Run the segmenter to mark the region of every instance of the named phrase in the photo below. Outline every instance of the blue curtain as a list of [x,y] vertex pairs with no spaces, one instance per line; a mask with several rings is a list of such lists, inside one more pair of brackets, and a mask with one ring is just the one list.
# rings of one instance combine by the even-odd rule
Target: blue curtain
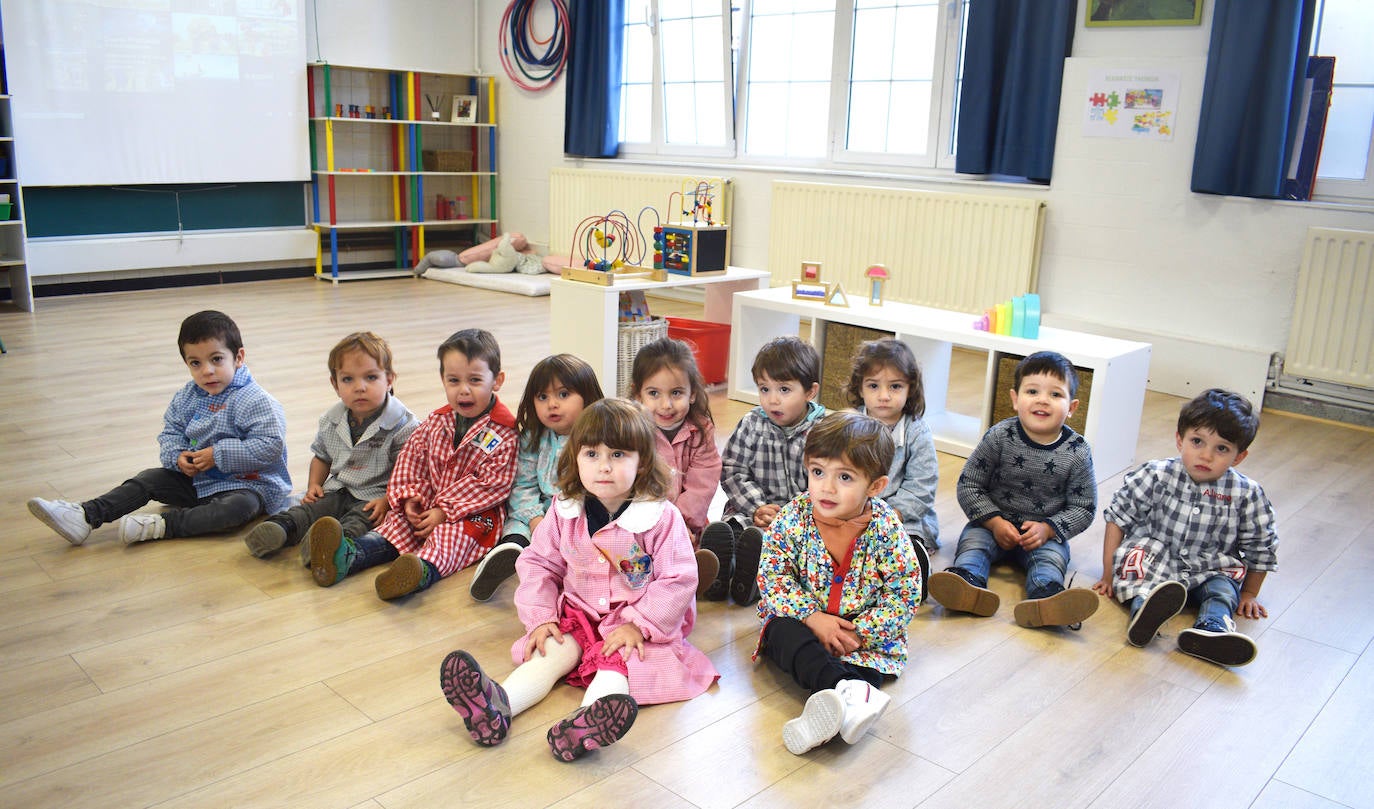
[[607,158],[616,156],[619,146],[620,85],[622,70],[624,0],[575,0],[569,3],[570,27],[565,104],[564,152],[574,156]]
[[1077,13],[1077,0],[971,0],[968,12],[963,84],[960,96],[956,164],[958,173],[1014,175],[1045,183],[1050,179],[1057,128],[1064,59],[1070,54]]
[[1288,159],[1302,122],[1300,105],[1312,32],[1316,0],[1215,0],[1214,13],[1195,153],[1191,189],[1197,192],[1267,198],[1280,198]]

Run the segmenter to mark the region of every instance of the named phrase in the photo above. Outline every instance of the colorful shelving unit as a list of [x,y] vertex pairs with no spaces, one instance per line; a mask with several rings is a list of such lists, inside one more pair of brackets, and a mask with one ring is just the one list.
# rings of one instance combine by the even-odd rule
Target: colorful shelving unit
[[[312,223],[320,237],[316,266],[317,279],[335,281],[407,275],[425,253],[426,229],[469,228],[474,243],[498,235],[496,153],[496,88],[494,76],[471,74],[436,74],[313,63],[308,67],[308,82],[312,184]],[[395,266],[378,270],[339,268],[339,238],[341,231],[390,231]],[[476,112],[474,120],[456,120],[454,96],[475,98]]]

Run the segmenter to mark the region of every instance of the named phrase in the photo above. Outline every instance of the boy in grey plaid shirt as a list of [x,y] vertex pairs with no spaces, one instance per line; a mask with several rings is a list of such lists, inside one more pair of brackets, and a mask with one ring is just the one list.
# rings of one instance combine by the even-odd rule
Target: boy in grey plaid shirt
[[[320,417],[317,434],[312,446],[307,488],[300,504],[267,517],[244,538],[253,556],[266,557],[285,546],[300,543],[314,523],[321,519],[337,520],[344,536],[357,537],[378,526],[388,510],[387,483],[401,447],[419,423],[414,415],[391,391],[395,378],[390,347],[383,338],[371,332],[355,332],[338,342],[327,357],[331,384],[340,399]],[[301,546],[301,562],[309,567],[309,544]]]
[[1184,652],[1223,666],[1244,666],[1258,654],[1253,640],[1236,631],[1233,614],[1256,620],[1268,614],[1256,598],[1268,571],[1276,569],[1275,513],[1261,486],[1233,469],[1245,458],[1260,422],[1248,399],[1223,389],[1209,389],[1183,406],[1177,424],[1176,441],[1181,456],[1149,462],[1128,474],[1106,511],[1102,577],[1092,588],[1129,605],[1131,617],[1127,635],[1131,645],[1144,646],[1187,603],[1196,603],[1200,610],[1194,626],[1179,633],[1178,646]]
[[809,430],[826,411],[815,399],[819,392],[820,358],[815,348],[794,335],[775,338],[760,349],[751,368],[760,403],[741,419],[722,452],[721,484],[727,499],[722,521],[709,524],[702,532],[701,547],[717,555],[720,567],[716,580],[708,585],[702,597],[717,602],[729,595],[737,605],[746,606],[760,599],[757,579],[762,543],[762,530],[769,526],[781,507],[808,488],[803,453]]

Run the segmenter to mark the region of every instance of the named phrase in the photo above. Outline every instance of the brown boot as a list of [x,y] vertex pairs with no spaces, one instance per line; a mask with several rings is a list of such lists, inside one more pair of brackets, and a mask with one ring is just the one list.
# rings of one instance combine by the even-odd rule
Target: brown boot
[[1095,613],[1100,603],[1098,595],[1093,591],[1081,588],[1073,588],[1063,590],[1048,597],[1023,600],[1016,605],[1014,612],[1015,622],[1020,626],[1029,628],[1045,626],[1069,626],[1078,624]]

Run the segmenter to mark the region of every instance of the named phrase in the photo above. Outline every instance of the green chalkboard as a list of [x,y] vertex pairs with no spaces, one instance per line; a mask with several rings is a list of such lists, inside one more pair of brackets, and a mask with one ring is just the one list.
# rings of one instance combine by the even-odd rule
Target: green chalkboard
[[188,231],[236,228],[305,226],[306,222],[305,183],[293,182],[264,183],[43,187],[26,186],[23,191],[28,237],[33,237]]

